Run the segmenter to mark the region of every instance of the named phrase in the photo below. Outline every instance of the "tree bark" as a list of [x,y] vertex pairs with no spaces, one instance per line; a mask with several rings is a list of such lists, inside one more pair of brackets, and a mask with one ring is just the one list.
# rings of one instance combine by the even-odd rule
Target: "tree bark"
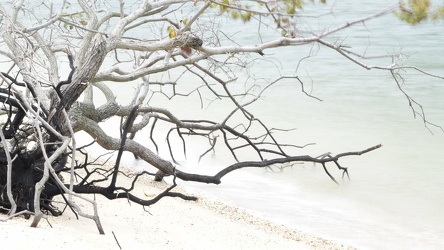
[[75,70],[71,82],[63,89],[61,98],[55,94],[52,95],[51,106],[51,112],[48,119],[50,124],[57,128],[62,135],[67,135],[69,131],[65,117],[62,111],[64,109],[69,110],[72,105],[79,97],[91,82],[91,81],[97,73],[105,58],[107,53],[106,42],[100,35],[97,35],[95,40],[88,54],[83,62],[76,62],[76,65],[81,68]]

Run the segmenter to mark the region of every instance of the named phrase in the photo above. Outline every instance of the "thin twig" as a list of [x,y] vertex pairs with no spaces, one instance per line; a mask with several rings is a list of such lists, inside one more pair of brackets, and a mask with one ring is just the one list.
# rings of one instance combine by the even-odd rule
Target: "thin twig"
[[115,234],[113,230],[112,233],[117,244],[119,248],[119,249],[123,249],[122,248],[118,240],[117,239],[117,238]]

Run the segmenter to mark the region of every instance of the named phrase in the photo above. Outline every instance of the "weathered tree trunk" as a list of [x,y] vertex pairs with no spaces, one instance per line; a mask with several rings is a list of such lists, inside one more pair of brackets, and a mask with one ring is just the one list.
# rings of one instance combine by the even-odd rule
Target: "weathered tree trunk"
[[[17,205],[17,213],[26,210],[33,212],[34,210],[34,200],[35,184],[42,178],[43,172],[43,166],[44,162],[41,158],[36,160],[37,155],[21,155],[19,153],[13,162],[12,169],[11,184],[13,197]],[[9,208],[11,204],[6,194],[6,189],[7,179],[6,181],[7,161],[5,151],[0,151],[0,207]],[[59,215],[61,213],[51,207],[51,198],[43,193],[41,197],[41,207],[55,216]],[[54,186],[57,184],[51,179],[46,184],[47,187]],[[62,157],[60,164],[66,164],[66,157]]]
[[[106,48],[106,42],[98,35],[93,45],[82,62],[77,62],[78,68],[73,67],[69,79],[58,84],[51,95],[51,103],[50,112],[46,118],[47,122],[61,134],[64,135],[69,135],[69,126],[65,116],[63,110],[69,110],[74,103],[86,88],[98,71],[107,53]],[[11,153],[11,157],[15,159],[12,164],[12,179],[11,184],[13,192],[13,197],[17,204],[17,212],[25,210],[34,211],[34,198],[36,183],[42,180],[45,161],[42,149],[38,147],[36,149],[30,150],[19,149]],[[23,135],[18,134],[23,124],[23,120],[26,110],[23,110],[22,100],[16,99],[10,95],[3,100],[12,107],[18,108],[19,112],[15,114],[9,113],[9,122],[2,128],[8,139],[14,138],[21,144],[27,147],[27,135]],[[0,205],[6,209],[10,208],[11,204],[6,194],[7,190],[7,161],[5,149],[1,149],[0,154]],[[40,207],[50,212],[54,215],[59,215],[59,212],[54,210],[50,205],[52,197],[50,197],[43,191],[40,197]],[[58,148],[57,143],[58,139],[49,132],[49,136],[44,140],[49,145],[44,147],[48,157]],[[67,155],[61,155],[52,165],[56,172],[64,168],[67,160]],[[57,188],[57,183],[51,176],[44,186],[45,190],[51,187]],[[12,79],[13,84],[21,84]],[[59,193],[63,193],[60,189]]]
[[65,118],[62,111],[64,108],[68,111],[73,104],[79,97],[87,87],[98,71],[105,58],[107,53],[106,48],[106,42],[98,34],[93,46],[89,51],[83,62],[77,62],[76,65],[81,68],[75,69],[71,82],[67,83],[66,87],[60,85],[56,87],[60,89],[61,97],[56,92],[52,95],[51,104],[51,111],[48,120],[61,134],[65,135],[69,132]]

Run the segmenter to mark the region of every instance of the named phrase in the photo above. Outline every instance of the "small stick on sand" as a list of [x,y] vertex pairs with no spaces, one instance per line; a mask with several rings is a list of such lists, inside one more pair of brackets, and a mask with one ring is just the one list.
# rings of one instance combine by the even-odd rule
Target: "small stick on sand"
[[120,250],[121,249],[122,249],[120,245],[114,232],[113,230],[112,233],[117,244]]

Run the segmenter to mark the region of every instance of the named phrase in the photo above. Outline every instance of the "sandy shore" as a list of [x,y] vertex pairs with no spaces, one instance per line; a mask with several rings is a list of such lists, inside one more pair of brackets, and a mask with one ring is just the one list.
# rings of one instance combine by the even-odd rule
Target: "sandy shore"
[[[41,221],[38,228],[30,228],[31,219],[15,218],[5,222],[0,222],[2,246],[6,246],[10,249],[48,248],[53,249],[119,249],[119,244],[122,249],[267,249],[350,249],[350,247],[340,245],[330,241],[257,218],[240,209],[228,206],[219,202],[202,197],[196,202],[183,200],[176,198],[166,198],[152,206],[145,209],[136,204],[130,204],[125,200],[116,200],[110,201],[103,197],[96,196],[100,218],[105,231],[105,235],[100,235],[94,221],[81,217],[77,220],[74,214],[70,211],[66,211],[63,216],[57,217],[48,216],[46,220]],[[142,179],[140,187],[134,191],[140,195],[160,193],[168,185],[164,183],[156,183],[148,179]],[[92,213],[92,205],[76,198],[76,202],[84,212]],[[119,185],[129,184],[127,179],[119,179]]]

